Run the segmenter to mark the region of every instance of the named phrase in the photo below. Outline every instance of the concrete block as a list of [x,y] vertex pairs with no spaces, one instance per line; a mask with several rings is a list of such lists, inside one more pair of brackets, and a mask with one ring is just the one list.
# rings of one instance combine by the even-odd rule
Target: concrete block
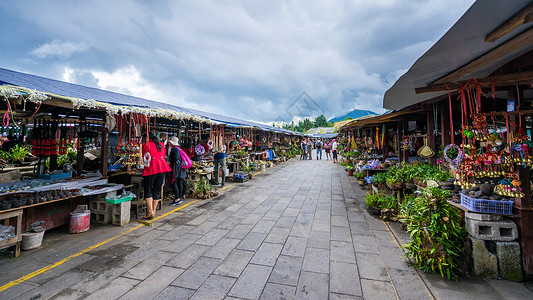
[[465,214],[465,218],[466,218],[479,221],[498,221],[502,219],[504,217],[500,215],[491,214],[487,214],[470,212],[466,212]]
[[472,241],[472,248],[473,270],[475,275],[480,277],[489,278],[498,278],[498,263],[496,255],[493,254],[488,251],[485,245],[485,241],[470,237]]
[[131,201],[128,201],[116,204],[112,204],[108,203],[109,206],[112,211],[112,224],[115,225],[119,226],[123,226],[129,223],[130,221],[130,215]]
[[482,221],[466,218],[466,228],[468,233],[472,236],[478,239],[492,241],[515,241],[518,237],[518,233],[517,226],[514,222],[510,220],[488,221]]
[[519,282],[523,280],[523,275],[521,265],[521,257],[520,246],[518,242],[496,242],[496,254],[498,259],[498,263],[500,272],[500,276],[504,279],[515,281]]

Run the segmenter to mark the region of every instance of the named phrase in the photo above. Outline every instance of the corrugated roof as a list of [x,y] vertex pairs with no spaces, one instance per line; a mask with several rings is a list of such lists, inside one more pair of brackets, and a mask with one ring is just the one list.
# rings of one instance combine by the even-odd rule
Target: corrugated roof
[[91,99],[97,101],[115,105],[145,107],[155,109],[165,109],[175,111],[209,119],[213,121],[230,125],[234,127],[254,127],[262,130],[288,134],[299,134],[295,132],[254,122],[221,115],[213,113],[205,112],[137,97],[80,85],[29,74],[6,69],[0,68],[0,84],[6,84],[25,88],[49,94],[72,98],[78,98],[87,100]]

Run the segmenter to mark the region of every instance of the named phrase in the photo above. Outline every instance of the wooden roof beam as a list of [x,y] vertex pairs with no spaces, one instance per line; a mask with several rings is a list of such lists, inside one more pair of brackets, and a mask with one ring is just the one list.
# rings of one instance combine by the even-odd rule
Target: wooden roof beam
[[526,7],[509,19],[503,23],[491,32],[484,38],[485,42],[493,42],[499,39],[514,29],[524,24],[528,23],[533,22],[533,3]]
[[[533,82],[533,71],[527,71],[525,72],[514,73],[497,76],[488,77],[476,79],[479,84],[483,87],[492,87],[492,81],[493,79],[495,87],[529,83]],[[444,83],[430,85],[425,87],[415,88],[416,94],[420,94],[430,92],[435,92],[451,90],[452,91],[459,90],[461,86],[471,82],[468,80],[461,81]]]

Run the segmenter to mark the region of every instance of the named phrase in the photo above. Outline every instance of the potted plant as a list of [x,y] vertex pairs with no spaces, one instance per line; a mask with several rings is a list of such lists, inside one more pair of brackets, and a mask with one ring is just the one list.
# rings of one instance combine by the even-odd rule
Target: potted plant
[[355,173],[354,172],[354,176],[358,182],[361,186],[365,185],[365,179],[364,181],[365,173],[364,171],[360,171]]
[[353,166],[346,166],[346,169],[348,173],[348,176],[353,176],[354,174],[354,170]]

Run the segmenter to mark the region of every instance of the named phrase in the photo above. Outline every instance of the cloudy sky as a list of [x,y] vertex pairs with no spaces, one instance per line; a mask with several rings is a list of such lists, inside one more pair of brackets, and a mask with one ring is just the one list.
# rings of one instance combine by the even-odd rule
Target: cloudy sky
[[[383,93],[462,16],[474,1],[470,0],[409,0],[267,1],[111,1],[105,0],[83,1],[19,1],[4,1],[0,7],[0,25],[3,30],[0,45],[0,67],[183,106],[261,122],[288,120],[301,114],[325,113],[328,118],[341,115],[356,108],[381,112]],[[305,92],[305,103],[313,103],[313,109],[295,111],[293,103]]]

